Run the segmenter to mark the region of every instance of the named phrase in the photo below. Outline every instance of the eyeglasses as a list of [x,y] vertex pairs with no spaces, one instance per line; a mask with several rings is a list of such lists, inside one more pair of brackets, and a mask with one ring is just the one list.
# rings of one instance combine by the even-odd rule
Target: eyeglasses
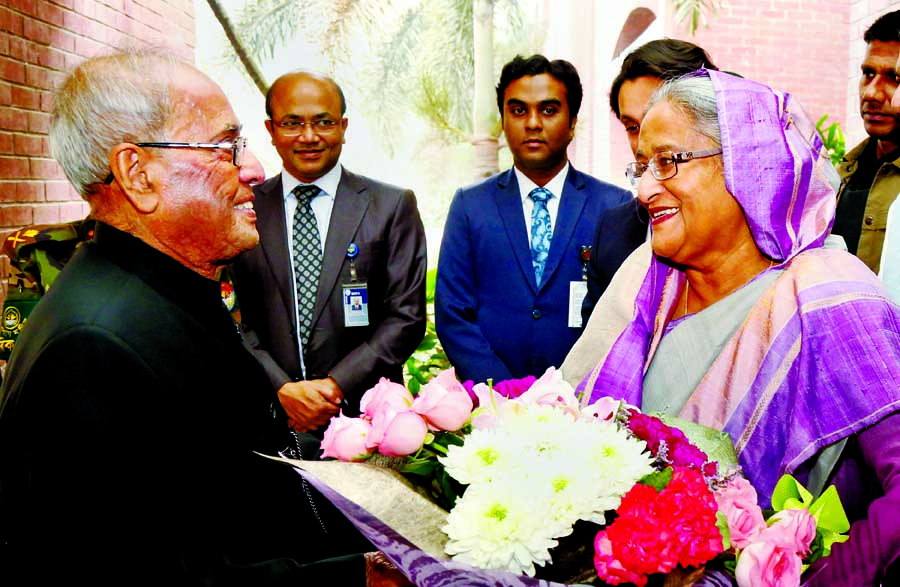
[[[166,148],[189,149],[227,149],[232,151],[232,162],[234,166],[239,167],[242,165],[244,153],[246,152],[247,141],[246,137],[238,137],[232,141],[227,141],[216,143],[192,142],[144,142],[134,143],[136,146],[146,148]],[[114,180],[114,176],[111,172],[103,182],[108,185]]]
[[648,167],[654,178],[660,181],[666,180],[675,176],[678,170],[677,163],[714,156],[722,153],[722,149],[713,149],[711,150],[676,152],[666,151],[654,154],[647,163],[637,162],[629,163],[626,167],[626,174],[633,187],[637,188],[640,179]]
[[337,127],[338,121],[323,118],[307,122],[306,121],[291,119],[278,122],[271,120],[273,127],[277,128],[279,133],[285,136],[294,136],[302,134],[308,126],[316,134],[333,132]]

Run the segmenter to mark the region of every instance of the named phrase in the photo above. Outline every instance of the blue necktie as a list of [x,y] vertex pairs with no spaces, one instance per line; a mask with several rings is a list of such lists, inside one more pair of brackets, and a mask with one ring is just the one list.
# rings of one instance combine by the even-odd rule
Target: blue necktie
[[550,191],[539,186],[530,192],[529,196],[533,201],[532,221],[530,243],[534,271],[537,285],[541,285],[543,272],[548,255],[552,236],[552,227],[547,202],[552,196]]
[[299,336],[305,352],[309,337],[322,263],[322,253],[320,236],[316,218],[311,207],[311,200],[322,191],[315,185],[299,185],[292,191],[298,201],[293,220],[293,256],[297,294]]

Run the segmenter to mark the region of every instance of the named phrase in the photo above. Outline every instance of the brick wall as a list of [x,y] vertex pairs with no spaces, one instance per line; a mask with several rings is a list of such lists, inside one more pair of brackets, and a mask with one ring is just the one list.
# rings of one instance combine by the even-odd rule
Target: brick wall
[[[848,79],[852,77],[854,89],[858,83],[860,54],[852,67],[849,63],[852,34],[861,37],[851,25],[851,9],[864,0],[843,0],[729,0],[709,19],[707,28],[701,25],[695,35],[691,36],[684,27],[675,25],[670,0],[664,0],[670,7],[657,4],[655,8],[663,15],[665,36],[691,41],[706,49],[717,66],[792,93],[801,103],[815,123],[823,114],[829,114],[829,122],[840,122],[852,137],[853,126],[858,119],[858,103],[848,108]],[[611,117],[611,169],[622,170],[631,157],[624,131],[615,119]],[[876,0],[869,0],[869,4],[887,4]]]
[[[68,184],[58,165],[50,156],[47,136],[53,90],[73,67],[86,58],[118,48],[150,45],[167,48],[192,61],[195,40],[193,0],[4,0],[0,5],[0,236],[22,225],[56,223],[85,217],[88,207]],[[4,287],[6,271],[5,259],[0,258],[0,273]]]

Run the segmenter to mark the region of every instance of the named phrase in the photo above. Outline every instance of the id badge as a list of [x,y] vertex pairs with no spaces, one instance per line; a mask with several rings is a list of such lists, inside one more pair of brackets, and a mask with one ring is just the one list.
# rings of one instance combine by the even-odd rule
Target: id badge
[[367,285],[364,283],[350,283],[342,285],[343,293],[343,302],[345,322],[346,327],[369,326],[367,290]]
[[582,319],[581,312],[583,301],[587,294],[587,282],[582,280],[580,281],[571,281],[569,289],[568,324],[572,328],[582,328]]

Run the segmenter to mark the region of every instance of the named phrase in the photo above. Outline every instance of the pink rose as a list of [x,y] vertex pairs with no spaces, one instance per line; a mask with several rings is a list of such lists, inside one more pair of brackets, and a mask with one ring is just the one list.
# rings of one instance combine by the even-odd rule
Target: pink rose
[[801,558],[788,548],[772,543],[761,540],[753,543],[740,553],[735,571],[735,576],[739,587],[786,587],[799,585],[802,565]]
[[745,548],[767,527],[761,510],[757,504],[757,494],[752,485],[742,477],[735,477],[723,488],[716,491],[715,496],[719,511],[726,516],[732,544],[739,549]]
[[439,430],[454,431],[458,430],[469,420],[473,407],[473,402],[467,391],[456,378],[452,367],[434,378],[421,389],[412,404],[412,410],[424,417],[432,430]]
[[321,444],[323,451],[323,457],[333,457],[343,461],[359,461],[369,458],[374,449],[367,446],[367,440],[372,427],[368,421],[358,418],[351,418],[343,416],[342,411],[338,417],[332,418],[328,427],[325,431],[323,440]]
[[796,509],[787,509],[776,513],[769,520],[770,526],[762,531],[757,539],[783,546],[801,557],[805,556],[809,553],[811,544],[816,535],[816,521],[804,507]]
[[471,423],[474,429],[485,429],[494,428],[505,404],[511,400],[498,393],[494,389],[493,393],[489,386],[483,383],[474,385],[472,392],[477,398],[478,408],[473,411],[471,415]]
[[574,413],[578,412],[578,402],[573,388],[562,379],[562,373],[551,366],[528,390],[518,398],[524,403],[531,403],[541,405],[553,405],[568,409]]
[[360,410],[366,418],[371,420],[376,412],[382,409],[383,405],[387,405],[395,412],[406,410],[412,405],[413,398],[410,392],[402,385],[394,383],[383,377],[375,386],[364,393],[360,401]]
[[417,451],[422,447],[428,430],[425,420],[418,414],[409,410],[397,412],[387,409],[375,415],[372,421],[372,431],[369,436],[368,447],[377,446],[379,452],[385,456],[394,457],[407,456]]
[[592,404],[583,408],[581,412],[583,416],[596,419],[602,421],[610,421],[614,420],[617,413],[624,402],[605,395]]

